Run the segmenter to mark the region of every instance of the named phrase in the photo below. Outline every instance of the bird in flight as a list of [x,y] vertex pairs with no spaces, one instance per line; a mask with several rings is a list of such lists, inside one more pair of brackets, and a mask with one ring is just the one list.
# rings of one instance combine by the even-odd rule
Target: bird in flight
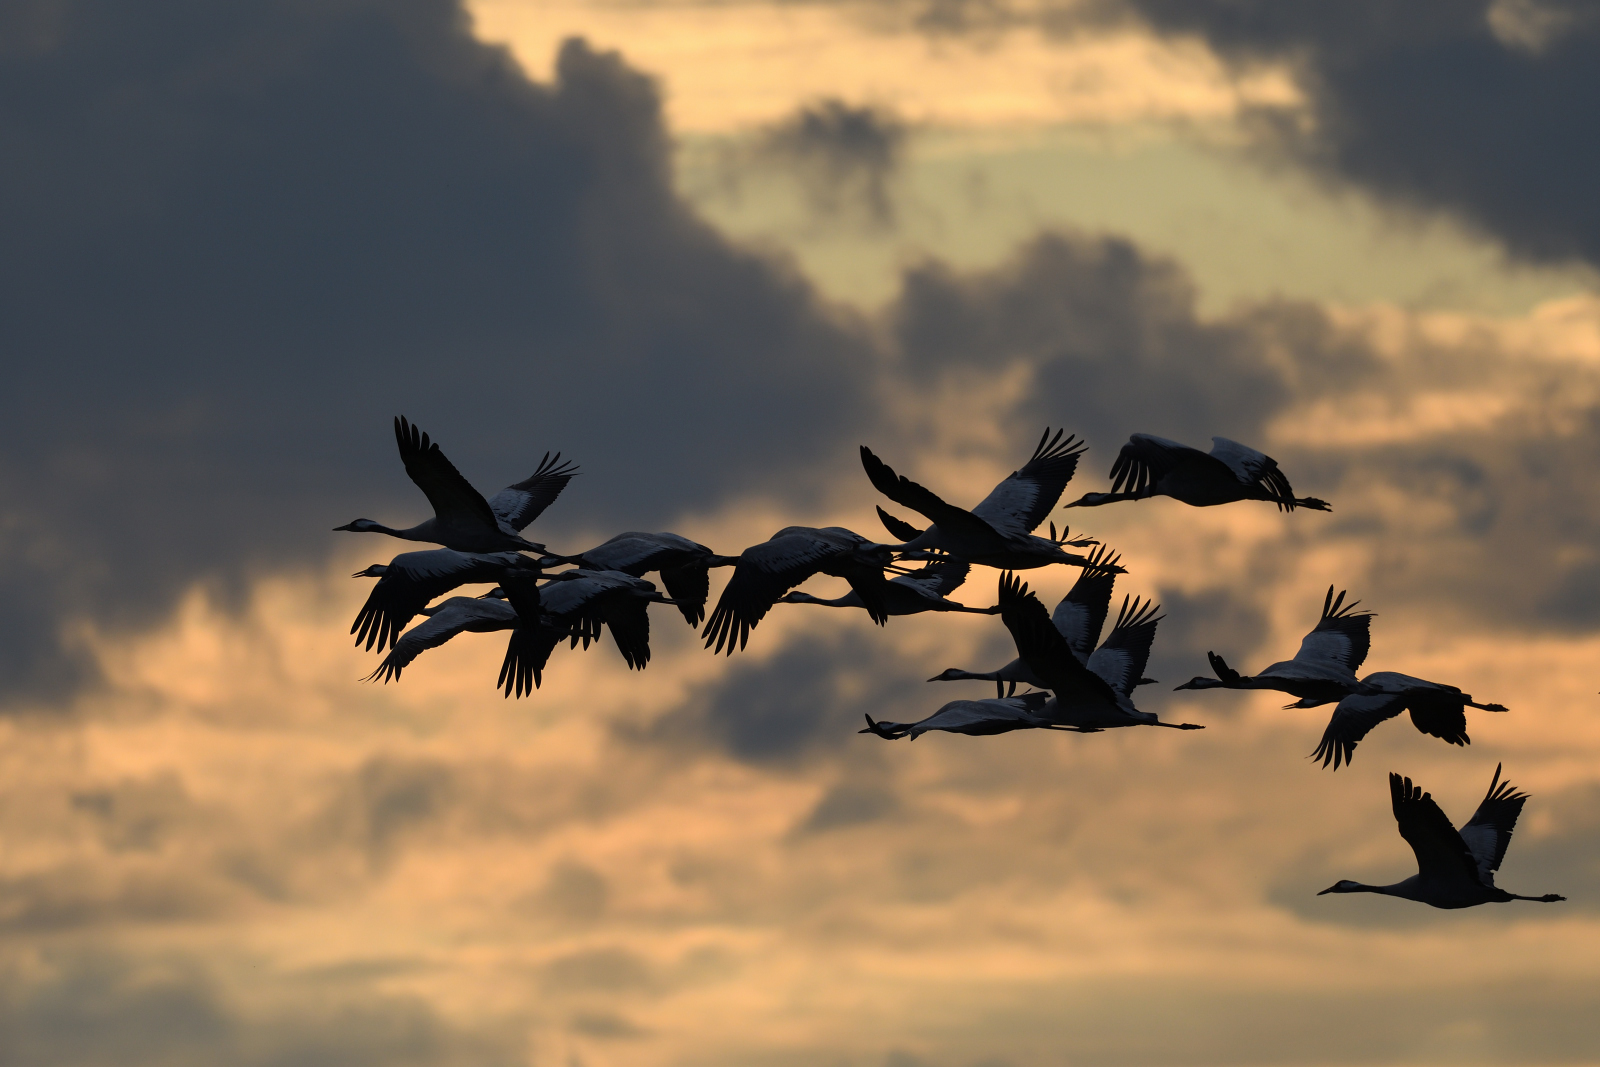
[[1561,902],[1567,898],[1553,893],[1535,896],[1512,894],[1494,885],[1494,873],[1499,869],[1527,795],[1500,781],[1502,766],[1498,765],[1488,793],[1466,825],[1457,831],[1431,796],[1407,778],[1391,772],[1389,779],[1393,810],[1398,829],[1415,854],[1419,873],[1392,884],[1375,886],[1344,879],[1317,894],[1368,892],[1418,901],[1443,909],[1459,909],[1488,903],[1521,900],[1540,902]]
[[1195,507],[1208,507],[1244,500],[1263,500],[1275,503],[1280,510],[1291,511],[1298,507],[1322,511],[1332,510],[1328,502],[1312,497],[1295,497],[1289,482],[1272,458],[1241,443],[1215,436],[1210,454],[1154,435],[1134,434],[1119,452],[1110,473],[1113,483],[1111,493],[1088,493],[1065,507],[1089,507],[1164,495]]
[[577,471],[574,465],[560,463],[560,455],[547,455],[533,475],[500,491],[487,500],[466,480],[431,439],[402,416],[396,417],[394,426],[397,444],[407,474],[423,492],[435,510],[435,516],[409,528],[395,529],[363,517],[334,530],[384,533],[401,539],[435,543],[460,552],[485,553],[508,551],[545,551],[543,545],[525,540],[520,533],[555,499]]
[[1046,430],[1030,460],[1000,483],[971,511],[950,504],[918,483],[898,474],[864,445],[860,448],[862,463],[874,487],[894,501],[925,515],[933,524],[923,531],[878,509],[883,522],[905,543],[892,546],[906,558],[925,558],[918,554],[945,553],[970,563],[1012,570],[1036,568],[1056,563],[1090,567],[1089,557],[1064,551],[1063,546],[1087,547],[1096,543],[1091,539],[1068,540],[1068,533],[1048,539],[1032,534],[1056,505],[1086,446],[1072,436]]

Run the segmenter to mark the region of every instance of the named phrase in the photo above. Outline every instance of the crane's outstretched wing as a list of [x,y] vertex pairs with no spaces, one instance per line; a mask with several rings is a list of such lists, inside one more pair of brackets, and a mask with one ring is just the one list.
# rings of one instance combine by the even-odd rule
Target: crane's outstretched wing
[[1334,587],[1330,585],[1318,623],[1303,639],[1293,660],[1305,663],[1314,662],[1331,663],[1353,672],[1359,669],[1370,649],[1370,626],[1373,615],[1370,611],[1355,611],[1359,601],[1344,605],[1345,591],[1340,591],[1335,599]]
[[1087,667],[1107,682],[1113,690],[1124,696],[1129,696],[1142,679],[1158,624],[1164,616],[1157,615],[1160,606],[1151,601],[1130,600],[1125,596],[1116,624],[1106,640],[1089,658]]
[[1272,497],[1280,510],[1293,511],[1297,504],[1291,485],[1272,458],[1250,447],[1223,437],[1213,437],[1213,447],[1210,454],[1228,467],[1242,485],[1260,487]]
[[1411,845],[1416,857],[1420,874],[1424,879],[1437,878],[1454,880],[1463,876],[1473,881],[1478,881],[1478,864],[1466,844],[1431,796],[1406,778],[1392,772],[1389,776],[1393,809],[1401,836]]
[[643,670],[650,660],[648,601],[636,596],[618,592],[607,596],[604,619],[621,654],[630,669]]
[[395,433],[400,454],[407,474],[424,493],[441,521],[467,522],[478,523],[491,530],[499,530],[498,519],[486,500],[457,470],[428,436],[401,416],[395,418]]
[[1414,726],[1421,732],[1458,746],[1470,745],[1470,738],[1466,731],[1465,702],[1460,691],[1412,690],[1406,694],[1406,703]]
[[949,504],[921,485],[897,474],[864,444],[860,449],[863,465],[873,485],[892,500],[918,512],[956,536],[979,543],[1002,544],[1004,538],[986,521],[963,509]]
[[638,577],[648,571],[679,564],[698,557],[708,558],[713,554],[708,547],[676,534],[631,531],[616,535],[598,546],[570,559],[579,562],[581,566],[592,569],[620,571]]
[[1140,492],[1169,473],[1185,460],[1202,455],[1198,450],[1173,441],[1145,434],[1134,434],[1119,452],[1110,473],[1113,483],[1112,492]]
[[1407,706],[1403,694],[1382,693],[1371,695],[1353,694],[1345,697],[1337,704],[1318,746],[1310,758],[1320,761],[1325,769],[1331,763],[1334,769],[1351,762],[1354,748],[1377,725],[1397,715]]
[[1089,553],[1090,566],[1081,569],[1073,586],[1052,613],[1052,621],[1081,662],[1087,663],[1094,651],[1108,614],[1117,572],[1110,569],[1119,563],[1120,555],[1111,552],[1107,546],[1098,545]]
[[1470,699],[1457,688],[1397,672],[1372,672],[1361,679],[1362,686],[1367,689],[1400,696],[1410,713],[1413,724],[1421,732],[1457,745],[1469,745],[1464,708]]
[[1053,436],[1047,426],[1030,460],[1000,483],[970,512],[996,530],[1012,536],[1027,536],[1044,521],[1057,504],[1064,489],[1075,473],[1080,457],[1088,447],[1073,435],[1063,436],[1065,431],[1057,430]]
[[784,533],[743,552],[702,633],[706,646],[731,655],[736,647],[743,649],[752,630],[776,602],[790,590],[814,575],[839,549],[833,542],[806,534]]
[[1502,765],[1497,764],[1496,773],[1486,796],[1471,819],[1459,833],[1476,861],[1479,878],[1485,885],[1492,886],[1494,873],[1500,866],[1521,811],[1528,797],[1506,782],[1500,782]]
[[470,630],[478,632],[513,628],[517,622],[516,610],[504,601],[469,597],[454,597],[444,603],[429,618],[404,633],[377,668],[366,680],[386,682],[399,679],[403,670],[423,652],[441,646],[459,634]]
[[1064,638],[1053,624],[1044,606],[1012,572],[1003,572],[999,586],[999,602],[1002,620],[1012,635],[1020,658],[1055,694],[1059,702],[1065,705],[1085,701],[1117,706],[1116,694],[1106,681],[1079,662]]
[[530,695],[541,683],[543,670],[556,646],[569,635],[569,628],[551,616],[542,616],[534,626],[522,625],[512,630],[496,687],[503,689],[505,697]]
[[677,604],[678,609],[690,626],[698,626],[705,614],[705,605],[709,595],[709,567],[705,559],[676,566],[661,567],[660,574],[667,596]]
[[964,583],[970,572],[970,564],[962,560],[948,559],[938,559],[915,571],[892,579],[893,583],[912,585],[938,597],[947,597]]
[[562,464],[559,452],[553,456],[547,452],[533,475],[502,490],[489,499],[489,506],[496,516],[512,529],[520,532],[533,521],[556,499],[567,484],[579,471],[573,463]]
[[484,553],[462,553],[447,548],[398,554],[389,564],[387,572],[377,582],[352,625],[350,632],[356,635],[356,644],[371,651],[375,646],[380,650],[393,646],[408,622],[434,599],[464,584],[499,581],[508,569],[528,564],[526,559],[516,552]]
[[886,512],[882,507],[878,506],[876,510],[879,517],[888,532],[900,542],[909,542],[920,536],[923,531],[900,519]]

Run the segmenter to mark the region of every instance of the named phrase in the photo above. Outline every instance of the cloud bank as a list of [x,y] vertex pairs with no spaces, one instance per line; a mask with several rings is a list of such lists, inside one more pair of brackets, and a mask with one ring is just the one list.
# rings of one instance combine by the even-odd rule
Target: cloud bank
[[1498,238],[1516,255],[1535,260],[1579,259],[1600,264],[1600,214],[1585,177],[1596,167],[1596,116],[1588,103],[1600,92],[1600,70],[1593,61],[1600,43],[1600,21],[1592,4],[1578,0],[1501,0],[1407,5],[1402,12],[1380,1],[1351,3],[1278,4],[1267,0],[1118,0],[1164,34],[1197,35],[1242,67],[1269,61],[1293,63],[1307,98],[1306,116],[1262,114],[1273,126],[1271,139],[1310,166],[1406,205],[1453,214]]

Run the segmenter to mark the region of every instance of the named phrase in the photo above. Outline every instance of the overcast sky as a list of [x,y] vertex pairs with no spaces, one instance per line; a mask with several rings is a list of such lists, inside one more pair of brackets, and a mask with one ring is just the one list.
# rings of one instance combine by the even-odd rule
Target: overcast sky
[[[875,3],[368,0],[98,3],[21,0],[0,11],[0,335],[10,372],[0,408],[0,1064],[857,1065],[1564,1064],[1591,1061],[1600,1042],[1600,783],[1595,664],[1600,648],[1600,225],[1591,194],[1600,13],[1592,4]],[[734,658],[712,657],[674,612],[654,616],[654,660],[638,675],[610,647],[557,652],[535,696],[507,702],[492,687],[504,639],[465,636],[380,687],[346,631],[370,583],[347,576],[408,546],[330,529],[361,516],[404,527],[427,514],[393,452],[392,416],[416,420],[476,484],[492,492],[558,450],[583,470],[533,531],[569,552],[625,529],[673,529],[732,554],[792,522],[882,535],[856,446],[969,506],[1024,459],[1046,424],[1081,434],[1090,448],[1067,497],[1098,489],[1130,432],[1261,446],[1331,514],[1149,502],[1055,515],[1123,552],[1119,589],[1165,605],[1141,706],[1207,730],[880,739],[857,733],[864,715],[907,721],[986,687],[925,684],[944,667],[993,668],[1013,654],[997,619],[974,615],[870,622],[826,607],[778,607]],[[1279,698],[1170,691],[1218,651],[1246,670],[1290,656],[1333,583],[1378,613],[1368,665],[1453,683],[1510,714],[1471,713],[1465,749],[1387,723],[1337,775],[1309,763],[1327,711],[1281,711]],[[1499,879],[1513,891],[1572,899],[1444,913],[1396,899],[1313,895],[1340,877],[1393,882],[1413,870],[1388,808],[1387,772],[1410,774],[1462,823],[1500,763],[1531,798]],[[958,598],[990,605],[997,575],[978,567]],[[1029,574],[1052,604],[1074,574]]]

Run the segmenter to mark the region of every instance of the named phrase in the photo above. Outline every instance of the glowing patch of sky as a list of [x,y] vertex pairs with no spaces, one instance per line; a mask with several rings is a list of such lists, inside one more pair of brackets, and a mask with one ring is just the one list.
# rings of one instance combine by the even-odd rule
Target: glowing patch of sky
[[1241,78],[1232,75],[1201,44],[1163,41],[1129,32],[1058,41],[1032,28],[1014,28],[975,36],[930,38],[909,26],[886,24],[854,6],[761,3],[639,4],[576,0],[477,0],[470,4],[479,37],[507,45],[533,77],[547,80],[556,48],[566,36],[583,36],[596,46],[620,50],[632,65],[661,77],[669,126],[679,134],[727,133],[778,120],[802,101],[828,95],[889,107],[913,121],[979,127],[1000,123],[1127,122],[1154,117],[1191,120],[1233,116],[1247,104],[1287,105],[1298,99],[1290,80],[1280,71],[1266,70]]
[[[1121,233],[1183,262],[1196,278],[1207,311],[1274,295],[1353,304],[1386,300],[1412,307],[1511,313],[1597,285],[1592,270],[1508,265],[1494,245],[1444,220],[1418,221],[1381,210],[1357,194],[1333,194],[1284,169],[1269,171],[1246,158],[1234,119],[1248,105],[1292,106],[1299,97],[1285,71],[1261,70],[1239,80],[1195,42],[1162,42],[1130,32],[1052,39],[1026,27],[963,38],[926,36],[909,24],[869,18],[853,5],[623,4],[567,0],[478,0],[472,6],[480,36],[506,44],[535,77],[545,77],[557,44],[566,35],[584,35],[659,78],[671,127],[680,138],[679,184],[702,212],[732,236],[788,250],[829,296],[866,307],[890,297],[904,263],[932,254],[967,268],[992,264],[1043,226]],[[817,215],[807,197],[779,172],[752,166],[744,149],[756,130],[823,96],[879,107],[916,127],[894,194],[897,209],[892,227]]]
[[772,169],[731,169],[726,161],[738,152],[728,139],[686,139],[680,155],[680,184],[704,213],[733,235],[786,248],[831,296],[870,306],[893,294],[901,266],[929,254],[966,267],[992,266],[1040,228],[1065,227],[1127,235],[1147,250],[1176,257],[1195,278],[1205,310],[1216,311],[1243,301],[1279,296],[1345,303],[1392,302],[1415,308],[1453,308],[1508,314],[1595,286],[1594,272],[1581,268],[1538,268],[1508,264],[1496,246],[1446,221],[1420,221],[1382,210],[1363,196],[1328,192],[1289,172],[1264,170],[1229,144],[1181,130],[1148,125],[1132,131],[1082,127],[1024,131],[930,131],[912,135],[904,171],[894,187],[897,210],[893,226],[875,226],[867,218],[819,219],[796,184]]

